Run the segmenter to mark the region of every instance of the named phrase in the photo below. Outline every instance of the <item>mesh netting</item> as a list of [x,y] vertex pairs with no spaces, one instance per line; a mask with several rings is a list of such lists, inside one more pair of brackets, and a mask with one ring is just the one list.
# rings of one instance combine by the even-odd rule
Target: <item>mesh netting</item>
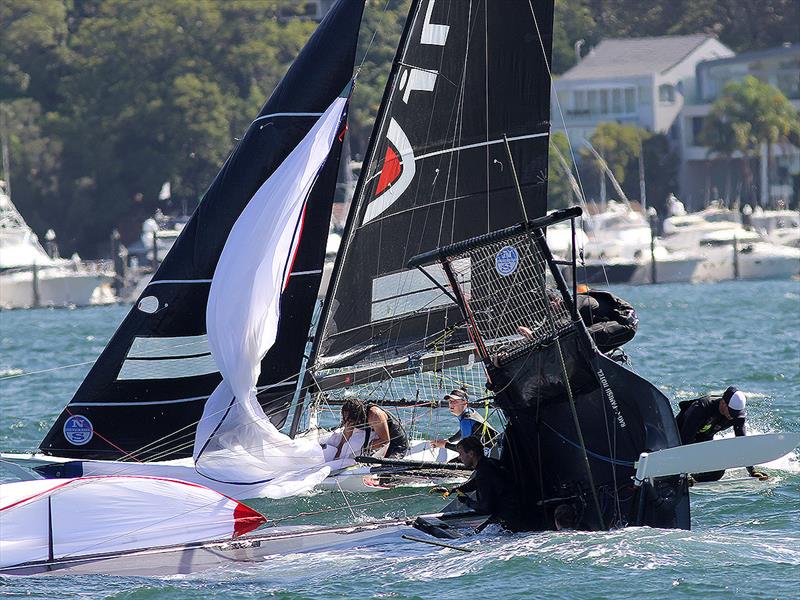
[[[326,392],[320,403],[320,425],[334,427],[339,421],[338,403],[348,397],[356,397],[366,401],[378,403],[400,420],[410,437],[436,438],[450,436],[457,427],[457,423],[447,409],[443,397],[453,389],[462,388],[468,392],[471,406],[484,415],[487,401],[490,405],[493,401],[486,389],[486,374],[480,359],[468,365],[414,373],[361,385],[355,385]],[[500,426],[499,416],[491,409],[489,421],[495,427]],[[393,406],[401,402],[404,406]]]
[[495,348],[500,345],[504,353],[511,354],[520,348],[537,345],[552,339],[571,327],[571,317],[567,306],[548,274],[548,267],[544,257],[530,234],[523,233],[509,239],[489,243],[448,259],[449,264],[459,284],[478,332],[484,344]]

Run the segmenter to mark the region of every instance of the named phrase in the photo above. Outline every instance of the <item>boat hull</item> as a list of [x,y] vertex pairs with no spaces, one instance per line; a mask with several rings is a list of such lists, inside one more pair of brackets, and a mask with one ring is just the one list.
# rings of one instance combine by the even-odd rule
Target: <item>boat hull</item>
[[[97,290],[109,279],[103,274],[73,272],[58,268],[54,269],[42,268],[37,274],[38,305],[46,307],[87,306],[95,303],[94,299],[98,296]],[[0,274],[0,307],[7,309],[20,308],[29,308],[37,305],[34,289],[33,273],[29,271],[16,271]]]
[[43,575],[110,574],[121,576],[138,576],[155,577],[194,573],[232,565],[242,565],[262,562],[269,556],[357,547],[365,544],[376,545],[399,540],[399,536],[414,529],[404,521],[388,521],[357,526],[316,528],[292,527],[277,528],[269,533],[258,532],[233,540],[221,540],[116,553],[98,554],[82,557],[24,564],[0,569],[1,575]]
[[[176,575],[184,575],[221,568],[253,565],[264,562],[270,557],[290,554],[349,549],[371,546],[413,543],[403,539],[402,535],[412,533],[423,540],[435,540],[437,523],[445,526],[449,538],[457,538],[475,530],[487,518],[470,511],[421,516],[416,519],[397,519],[342,526],[289,526],[262,529],[231,540],[219,540],[78,557],[28,563],[0,569],[0,575],[58,575],[103,574],[122,576],[162,577]],[[414,527],[422,521],[429,527]]]

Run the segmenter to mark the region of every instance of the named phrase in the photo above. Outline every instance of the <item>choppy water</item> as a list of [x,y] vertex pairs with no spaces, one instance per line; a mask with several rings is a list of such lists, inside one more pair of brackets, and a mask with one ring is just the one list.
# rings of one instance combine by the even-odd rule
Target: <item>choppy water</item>
[[[692,492],[693,531],[689,532],[637,528],[601,534],[576,533],[506,534],[488,530],[467,543],[475,552],[467,554],[405,542],[389,547],[278,557],[265,564],[180,578],[154,579],[102,577],[0,578],[0,597],[151,599],[236,598],[365,598],[493,597],[502,598],[637,598],[642,596],[800,598],[800,463],[795,455],[770,465],[771,482],[719,485]],[[735,384],[748,393],[749,424],[754,431],[800,431],[800,282],[731,282],[712,285],[668,285],[615,289],[636,306],[640,319],[639,335],[626,347],[638,371],[676,401]],[[128,309],[124,307],[0,312],[0,449],[34,449]],[[436,510],[440,503],[422,490],[410,488],[379,494],[349,496],[352,514],[338,495],[325,493],[280,501],[262,501],[253,504],[273,519],[305,512],[317,513],[305,521],[328,523]],[[32,373],[66,365],[80,365],[37,374]]]

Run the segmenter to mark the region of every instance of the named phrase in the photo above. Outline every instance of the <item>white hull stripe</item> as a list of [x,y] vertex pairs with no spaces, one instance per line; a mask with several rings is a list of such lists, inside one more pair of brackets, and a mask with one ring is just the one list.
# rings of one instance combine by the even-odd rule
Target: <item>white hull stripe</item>
[[321,268],[317,270],[299,271],[290,273],[290,277],[308,275],[318,274],[322,273],[322,272]]
[[[179,399],[156,401],[134,402],[100,402],[94,403],[90,402],[76,403],[72,403],[67,406],[72,407],[123,407],[138,406],[167,405],[205,400],[210,396],[198,396]],[[260,392],[264,390],[285,387],[295,387],[297,383],[297,379],[293,380],[264,386],[257,387],[257,391]]]

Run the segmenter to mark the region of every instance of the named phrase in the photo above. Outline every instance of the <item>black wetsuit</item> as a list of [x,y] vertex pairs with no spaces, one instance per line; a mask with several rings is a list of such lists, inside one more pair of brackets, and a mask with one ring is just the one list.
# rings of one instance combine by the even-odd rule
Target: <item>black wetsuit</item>
[[492,447],[499,434],[494,428],[492,428],[478,412],[470,408],[466,408],[464,412],[459,416],[459,430],[447,439],[445,447],[456,452],[458,442],[467,437],[474,436],[481,440],[484,447]]
[[519,512],[519,504],[514,490],[511,476],[498,460],[482,456],[471,477],[463,484],[457,488],[466,494],[473,492],[477,493],[475,499],[465,495],[459,495],[458,499],[479,514],[489,515],[492,522],[499,522],[505,529],[516,530],[520,521]]
[[[402,426],[392,414],[384,410],[376,404],[368,404],[366,408],[368,416],[370,410],[375,407],[384,412],[387,416],[387,423],[389,434],[389,446],[383,458],[402,458],[408,452],[408,440],[405,432]],[[372,430],[369,426],[365,427],[366,433],[363,449],[365,453],[368,448]]]
[[621,346],[635,337],[638,325],[638,318],[633,307],[628,303],[610,292],[597,290],[591,290],[577,295],[577,306],[579,314],[600,351],[605,353]]
[[[707,395],[696,399],[683,401],[679,403],[680,410],[676,418],[679,428],[682,442],[684,445],[712,440],[717,433],[732,427],[736,436],[746,436],[746,413],[730,420],[720,413],[719,404],[723,401],[721,396],[715,395]],[[693,474],[694,479],[698,481],[718,481],[724,474],[725,470]],[[756,470],[751,466],[746,469],[752,475]]]

